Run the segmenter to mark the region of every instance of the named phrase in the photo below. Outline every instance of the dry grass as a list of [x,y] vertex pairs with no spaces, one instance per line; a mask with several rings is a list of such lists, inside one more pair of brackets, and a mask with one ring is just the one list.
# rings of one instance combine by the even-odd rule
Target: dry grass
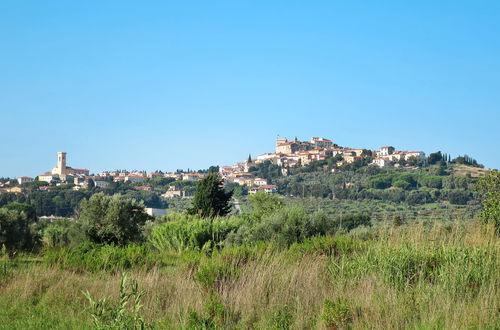
[[453,168],[453,174],[458,175],[465,176],[469,174],[474,178],[483,177],[488,171],[488,169],[487,169],[476,167],[465,165],[454,165]]
[[[391,269],[387,266],[403,257],[428,256],[461,248],[472,258],[475,250],[485,254],[485,264],[478,272],[498,274],[499,241],[492,228],[484,226],[477,222],[449,227],[437,225],[429,229],[422,225],[384,230],[374,233],[379,239],[367,243],[368,249],[342,256],[329,256],[322,253],[293,254],[288,250],[280,251],[268,249],[238,266],[239,272],[222,283],[217,293],[226,308],[238,316],[237,325],[229,324],[228,328],[278,328],[282,320],[278,316],[283,315],[290,320],[290,328],[328,328],[323,318],[325,300],[343,297],[349,304],[350,320],[340,327],[388,329],[415,328],[493,328],[499,326],[498,311],[498,276],[479,278],[484,280],[470,281],[463,287],[457,287],[460,273],[473,273],[477,265],[457,262],[456,266],[444,263],[436,278],[419,277],[413,282],[400,287],[390,281]],[[86,302],[82,292],[88,290],[93,297],[118,297],[120,274],[100,273],[78,273],[34,264],[14,270],[10,278],[0,286],[0,303],[3,307],[0,313],[0,328],[90,328],[91,322],[85,310]],[[190,309],[201,313],[212,292],[196,281],[193,275],[197,270],[181,264],[164,269],[131,271],[130,276],[138,280],[140,288],[146,292],[142,301],[144,317],[159,328],[187,328]]]

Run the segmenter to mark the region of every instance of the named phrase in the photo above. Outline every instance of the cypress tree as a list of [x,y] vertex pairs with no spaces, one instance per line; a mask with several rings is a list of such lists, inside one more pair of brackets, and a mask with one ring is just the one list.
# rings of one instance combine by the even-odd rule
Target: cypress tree
[[192,202],[192,206],[188,211],[188,213],[198,215],[202,217],[208,217],[213,218],[217,216],[225,216],[230,212],[231,208],[229,202],[232,196],[232,192],[226,193],[223,187],[223,181],[218,173],[210,173],[200,181],[196,187],[196,192]]

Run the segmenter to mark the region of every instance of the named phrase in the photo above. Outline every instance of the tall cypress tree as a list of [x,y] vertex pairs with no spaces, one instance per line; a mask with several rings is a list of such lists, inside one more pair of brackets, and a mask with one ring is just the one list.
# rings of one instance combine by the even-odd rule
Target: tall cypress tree
[[187,211],[191,214],[199,215],[202,217],[208,217],[225,216],[230,212],[231,208],[229,202],[232,196],[232,192],[226,193],[223,187],[223,181],[218,173],[210,173],[200,181],[196,187],[196,192],[192,203],[192,207]]

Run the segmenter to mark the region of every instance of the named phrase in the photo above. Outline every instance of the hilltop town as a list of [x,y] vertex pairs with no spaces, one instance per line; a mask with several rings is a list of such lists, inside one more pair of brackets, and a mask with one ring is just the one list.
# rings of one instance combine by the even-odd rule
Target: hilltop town
[[222,166],[219,171],[223,178],[228,182],[232,182],[248,186],[250,194],[262,190],[268,193],[276,192],[276,186],[267,184],[266,180],[252,176],[250,169],[256,165],[269,162],[280,167],[282,176],[286,176],[290,168],[298,167],[308,165],[312,162],[330,159],[335,160],[335,165],[332,171],[337,167],[364,159],[371,159],[370,165],[381,167],[393,166],[397,167],[425,157],[425,153],[421,151],[397,151],[393,146],[383,146],[378,150],[358,149],[354,148],[342,147],[328,139],[319,137],[312,137],[310,141],[299,141],[296,136],[291,142],[286,138],[277,137],[276,141],[275,152],[262,154],[253,159],[249,156],[247,160],[235,164],[231,166]]
[[[342,147],[328,139],[319,137],[313,137],[308,141],[301,141],[296,138],[290,141],[286,138],[277,137],[275,151],[259,155],[255,158],[249,157],[244,161],[228,166],[219,166],[218,171],[226,183],[233,183],[247,187],[249,195],[261,191],[268,193],[277,193],[277,186],[269,183],[266,179],[255,176],[251,169],[266,162],[279,166],[281,170],[281,175],[286,176],[290,168],[305,166],[315,161],[334,160],[333,172],[338,167],[366,159],[370,160],[370,165],[381,167],[393,166],[398,167],[426,157],[423,151],[400,151],[391,146],[383,146],[378,150]],[[41,174],[36,178],[24,176],[16,178],[18,185],[13,187],[5,187],[6,183],[0,184],[0,191],[27,193],[27,189],[23,185],[35,181],[47,183],[49,185],[39,185],[38,190],[50,190],[50,185],[73,184],[73,191],[91,186],[105,189],[112,182],[127,182],[136,184],[148,179],[169,178],[175,181],[198,181],[206,174],[202,171],[194,172],[175,172],[165,173],[161,172],[129,171],[125,170],[105,171],[91,176],[89,169],[80,169],[67,166],[67,152],[57,152],[57,165],[49,171]],[[184,189],[181,185],[171,185],[161,197],[166,198],[185,198],[193,195],[193,191]],[[150,186],[135,185],[135,190],[151,190]]]

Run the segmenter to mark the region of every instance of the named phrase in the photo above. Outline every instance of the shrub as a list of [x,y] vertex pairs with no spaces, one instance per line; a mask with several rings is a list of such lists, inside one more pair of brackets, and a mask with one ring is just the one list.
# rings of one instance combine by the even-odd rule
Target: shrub
[[262,218],[261,222],[250,228],[247,239],[251,242],[264,241],[274,241],[281,246],[286,246],[298,242],[302,242],[305,238],[325,233],[334,224],[323,213],[318,215],[308,215],[303,208],[292,207],[288,207],[279,210]]
[[242,268],[248,261],[254,259],[256,255],[256,250],[245,246],[239,246],[237,247],[227,247],[219,251],[215,250],[211,256],[201,258],[194,276],[195,281],[199,283],[204,289],[210,292],[219,292],[227,282],[238,278]]
[[432,199],[430,195],[427,191],[421,190],[414,190],[416,191],[411,191],[409,195],[407,196],[406,201],[408,204],[413,205],[424,204],[432,201]]
[[393,185],[395,187],[401,188],[406,190],[410,188],[411,186],[412,185],[408,182],[404,180],[398,180],[394,182]]
[[27,216],[26,212],[17,210],[17,209],[0,208],[0,246],[5,245],[6,249],[11,252],[15,250],[26,250],[32,248],[36,243],[32,234],[30,227],[32,220]]
[[107,196],[102,193],[96,193],[88,200],[82,200],[79,219],[82,223],[87,236],[92,242],[99,243],[112,243],[122,245],[140,241],[142,237],[142,228],[146,222],[150,217],[145,213],[143,204],[139,203],[134,200],[124,199],[119,195]]
[[471,198],[472,197],[470,192],[464,190],[460,190],[454,189],[455,190],[451,190],[447,191],[446,196],[451,204],[461,205],[465,205]]
[[[129,283],[127,274],[123,273],[120,282],[120,293],[118,302],[112,302],[107,298],[103,298],[97,301],[93,299],[88,291],[84,293],[85,296],[90,305],[89,312],[92,318],[95,329],[145,329],[151,327],[144,320],[140,313],[142,306],[141,300],[145,292],[138,290],[138,285],[136,280],[131,280]],[[126,306],[132,301],[131,307]]]
[[343,229],[350,230],[360,226],[370,226],[370,222],[371,218],[368,214],[349,214],[347,215],[341,216],[337,218],[337,222],[339,223],[339,227]]
[[192,309],[189,311],[187,323],[187,328],[192,329],[214,329],[233,328],[240,318],[239,314],[234,312],[223,304],[219,297],[214,292],[205,303],[203,310],[203,313],[199,313]]
[[50,248],[45,250],[44,260],[47,264],[65,269],[94,272],[101,271],[119,271],[134,268],[143,268],[150,269],[160,263],[159,256],[151,252],[149,248],[143,245],[137,245],[133,244],[126,246],[101,245],[89,242],[85,242],[74,248],[63,247],[61,248]]
[[42,235],[44,243],[49,247],[74,246],[81,243],[85,240],[85,234],[79,222],[74,221],[66,219],[58,219],[53,222],[49,223],[43,230]]
[[481,216],[484,222],[488,223],[489,221],[495,225],[497,231],[500,232],[500,171],[489,171],[487,175],[478,182],[477,190],[483,195],[482,206],[483,204],[483,211],[481,212]]
[[320,236],[308,238],[304,242],[291,245],[289,251],[293,254],[303,255],[306,254],[317,254],[336,257],[349,255],[356,251],[360,251],[364,249],[363,245],[357,240],[347,236],[341,235],[337,236]]
[[288,305],[284,305],[279,307],[274,310],[271,316],[271,323],[272,329],[278,329],[283,330],[290,329],[292,328],[293,320],[293,315],[291,311],[291,309]]
[[423,280],[433,281],[436,277],[440,266],[442,262],[440,254],[435,251],[428,251],[406,247],[407,248],[396,249],[386,254],[381,254],[380,265],[384,269],[384,273],[387,280],[392,283],[398,288],[401,289],[418,281]]
[[352,319],[352,315],[350,303],[346,298],[339,297],[334,300],[325,299],[324,303],[323,312],[321,315],[322,320],[324,321],[327,328],[331,328],[336,329],[347,326],[351,323]]
[[268,215],[283,207],[284,205],[284,201],[282,197],[276,194],[267,194],[263,192],[259,192],[249,196],[248,200],[252,206],[252,217],[258,219],[262,218],[262,216]]
[[239,225],[237,220],[228,218],[217,218],[211,219],[205,218],[201,218],[197,216],[181,216],[176,220],[164,223],[154,227],[148,240],[150,244],[160,251],[171,250],[179,252],[189,249],[195,249],[200,250],[208,244],[207,247],[218,246],[225,240],[229,233],[236,230]]

